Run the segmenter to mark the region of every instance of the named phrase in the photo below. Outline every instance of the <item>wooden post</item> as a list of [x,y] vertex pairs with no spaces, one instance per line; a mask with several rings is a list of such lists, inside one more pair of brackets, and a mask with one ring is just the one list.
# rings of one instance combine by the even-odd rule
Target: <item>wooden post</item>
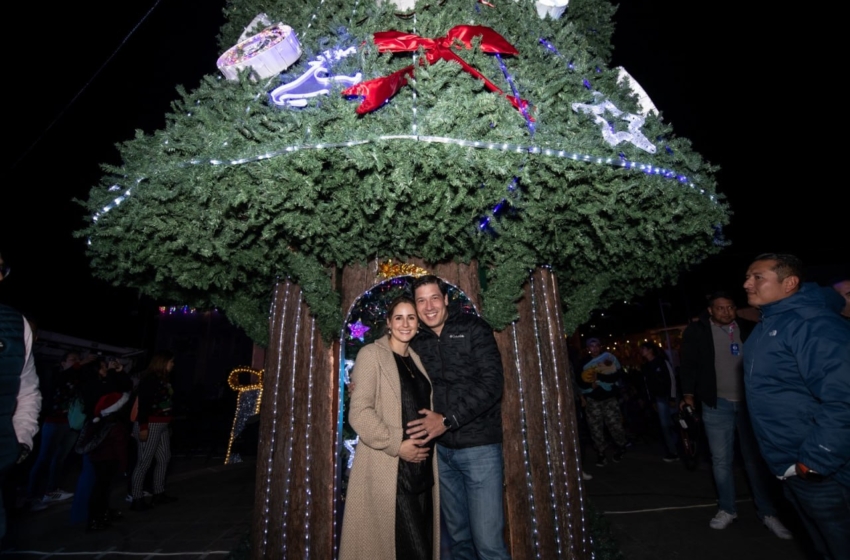
[[333,558],[335,437],[338,386],[334,372],[338,352],[324,344],[309,309],[302,301],[300,287],[287,281],[276,286],[270,318],[270,342],[266,358],[263,388],[251,552],[254,559]]
[[592,556],[585,509],[572,385],[559,296],[556,280],[549,270],[537,268],[524,288],[524,295],[518,305],[519,320],[496,335],[505,369],[505,389],[502,403],[506,492],[506,514],[511,554],[514,560],[541,558],[548,559],[588,559]]

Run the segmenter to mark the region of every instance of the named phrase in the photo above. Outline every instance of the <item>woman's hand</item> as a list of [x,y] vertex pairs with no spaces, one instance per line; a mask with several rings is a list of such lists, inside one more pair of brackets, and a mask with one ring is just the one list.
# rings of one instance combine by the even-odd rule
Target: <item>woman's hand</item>
[[418,463],[423,462],[427,457],[430,450],[426,447],[420,447],[421,440],[411,439],[405,439],[402,443],[399,449],[399,457],[407,462]]

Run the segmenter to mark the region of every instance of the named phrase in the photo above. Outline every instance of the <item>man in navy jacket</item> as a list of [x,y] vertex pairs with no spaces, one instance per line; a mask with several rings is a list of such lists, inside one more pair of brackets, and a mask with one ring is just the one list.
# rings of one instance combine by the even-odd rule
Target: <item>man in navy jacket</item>
[[744,285],[750,305],[760,308],[762,319],[744,345],[745,386],[754,430],[763,456],[774,475],[783,480],[786,496],[794,503],[816,547],[824,558],[846,558],[850,547],[850,326],[837,314],[845,303],[834,290],[803,282],[802,262],[792,255],[762,254],[749,266]]

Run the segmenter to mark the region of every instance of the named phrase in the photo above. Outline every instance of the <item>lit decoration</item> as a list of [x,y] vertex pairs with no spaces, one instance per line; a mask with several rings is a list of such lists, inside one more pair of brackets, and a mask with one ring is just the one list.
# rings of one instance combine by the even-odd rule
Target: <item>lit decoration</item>
[[[551,503],[555,503],[555,491],[553,472],[554,465],[559,465],[563,481],[571,480],[567,475],[568,468],[577,473],[579,505],[582,512],[582,531],[587,527],[583,516],[584,504],[580,457],[575,453],[568,457],[564,450],[568,449],[564,439],[566,429],[562,422],[567,411],[561,409],[562,402],[556,401],[560,412],[554,419],[550,419],[545,404],[542,408],[547,457],[547,466],[549,473]],[[532,274],[529,280],[531,284],[532,305],[535,337],[538,342],[535,346],[538,354],[538,363],[543,363],[541,348],[545,346],[549,351],[548,359],[553,363],[558,363],[558,354],[555,340],[541,335],[539,323],[553,324],[553,320],[559,323],[563,318],[559,315],[552,316],[550,307],[546,305],[538,305],[535,286],[536,281]],[[560,440],[560,454],[553,459],[550,447],[550,433],[554,433]],[[568,534],[573,533],[572,509],[568,503],[567,512]],[[579,450],[575,429],[573,423],[571,449]],[[559,375],[554,377],[556,388],[555,394],[561,394]],[[570,372],[570,364],[563,363],[555,369]],[[582,541],[584,548],[583,552],[587,554],[587,542],[588,536],[584,533]],[[576,557],[575,543],[570,539],[571,556]],[[551,398],[545,391],[541,391],[542,403]],[[568,498],[574,494],[568,486],[565,494]],[[558,325],[555,332],[564,332],[562,325]],[[554,521],[557,528],[559,520],[556,512]],[[546,315],[545,320],[539,310],[545,310]],[[562,542],[557,537],[559,548]],[[556,528],[556,536],[561,533]],[[541,378],[541,387],[545,386]],[[550,423],[556,423],[550,428]]]
[[[508,143],[497,143],[436,136],[408,135],[381,135],[370,139],[350,140],[345,142],[292,145],[258,155],[231,160],[205,159],[192,159],[180,165],[204,165],[223,166],[240,165],[262,161],[304,150],[341,149],[388,141],[408,141],[430,143],[449,144],[478,149],[487,149],[505,152],[524,153],[543,156],[570,159],[578,162],[603,165],[622,168],[677,181],[685,186],[690,188],[699,194],[707,196],[713,203],[717,203],[716,195],[707,192],[692,182],[687,176],[670,169],[654,165],[627,160],[618,157],[598,156],[554,148]],[[91,218],[95,221],[119,205],[131,194],[128,188],[124,194],[106,205]],[[135,181],[141,183],[144,177]]]
[[570,0],[537,0],[535,3],[536,10],[540,19],[544,19],[547,15],[553,19],[560,19],[560,18],[566,10]]
[[356,323],[348,325],[350,332],[350,337],[355,338],[363,342],[366,334],[370,329],[370,327],[365,325],[358,320]]
[[159,306],[159,312],[161,315],[188,314],[197,314],[197,309],[193,307],[186,305],[181,306]]
[[[262,383],[264,370],[256,370],[245,367],[240,367],[231,371],[228,377],[227,382],[230,388],[239,393],[224,464],[231,464],[243,461],[238,454],[232,454],[232,446],[235,439],[241,434],[250,418],[260,413],[262,394]],[[251,382],[247,384],[242,384],[239,379],[244,373],[251,376]]]
[[377,0],[376,4],[380,5],[386,2],[392,4],[396,7],[398,11],[402,12],[406,12],[413,9],[415,6],[415,0]]
[[354,439],[344,440],[343,444],[345,448],[349,453],[349,457],[347,463],[347,470],[352,468],[355,455],[355,448],[359,441],[359,436],[356,436]]
[[343,377],[343,382],[346,387],[350,384],[350,373],[354,366],[354,359],[347,359],[343,361],[344,366]]
[[[637,114],[626,113],[618,109],[611,101],[606,100],[592,104],[573,103],[571,106],[574,111],[595,115],[595,122],[601,126],[603,138],[608,144],[615,146],[622,142],[629,142],[638,148],[650,153],[655,153],[656,147],[644,135],[641,130],[645,122],[645,116]],[[616,132],[613,125],[603,116],[609,112],[613,117],[628,122],[628,130]],[[598,100],[602,95],[594,91],[594,98]]]
[[252,74],[260,78],[267,78],[275,75],[295,63],[302,53],[300,44],[291,27],[278,23],[264,29],[255,35],[239,42],[220,56],[217,62],[217,66],[227,80],[238,80],[239,72],[251,67]]
[[[516,108],[520,110],[527,105],[527,101],[506,94],[482,74],[459,57],[451,48],[461,44],[467,49],[472,49],[472,40],[477,37],[481,37],[479,48],[484,53],[518,55],[516,48],[494,30],[486,26],[460,25],[449,30],[445,36],[432,39],[413,34],[394,31],[375,32],[373,39],[380,52],[406,52],[424,50],[426,60],[430,65],[442,60],[458,63],[466,72],[483,81],[487,89],[504,97]],[[361,83],[346,89],[342,93],[347,96],[362,96],[365,98],[355,112],[359,114],[369,113],[381,107],[407,83],[408,78],[414,75],[414,65],[410,65],[385,77],[381,77]]]
[[427,270],[415,265],[407,263],[394,263],[391,259],[383,262],[378,265],[378,278],[383,279],[388,279],[400,276],[409,276],[418,277],[430,274]]
[[323,95],[328,95],[331,87],[335,84],[347,87],[353,86],[362,80],[362,76],[359,72],[352,76],[340,76],[331,74],[330,69],[332,63],[357,52],[355,47],[351,47],[345,50],[338,49],[325,51],[314,60],[308,62],[309,68],[300,76],[291,82],[277,87],[269,93],[271,103],[279,107],[306,107],[308,99]]

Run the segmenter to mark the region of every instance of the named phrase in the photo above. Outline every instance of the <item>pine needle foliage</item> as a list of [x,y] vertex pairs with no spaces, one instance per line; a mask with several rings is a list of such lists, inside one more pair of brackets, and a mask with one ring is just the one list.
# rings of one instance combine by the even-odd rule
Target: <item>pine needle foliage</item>
[[[234,44],[243,29],[260,11],[295,28],[305,53],[287,72],[282,80],[295,79],[322,50],[358,46],[358,53],[334,64],[333,72],[373,79],[412,64],[414,53],[379,53],[371,40],[376,31],[397,30],[438,38],[458,24],[490,26],[518,49],[519,56],[502,56],[521,97],[529,101],[536,128],[532,134],[522,114],[452,62],[417,66],[414,81],[379,110],[360,116],[354,112],[359,101],[346,99],[336,90],[301,109],[279,109],[268,103],[268,91],[279,84],[279,79],[229,81],[211,74],[193,91],[181,91],[164,129],[121,143],[122,166],[105,166],[103,179],[86,200],[93,221],[79,234],[90,239],[90,255],[97,274],[117,284],[133,286],[158,299],[200,306],[217,306],[259,343],[266,343],[269,301],[275,281],[288,277],[299,283],[326,339],[336,338],[342,323],[339,294],[332,283],[331,269],[372,259],[420,257],[431,262],[477,259],[487,273],[483,315],[499,330],[516,318],[515,303],[531,268],[549,265],[558,276],[569,330],[585,320],[592,309],[635,296],[671,280],[683,268],[718,250],[715,229],[728,221],[728,208],[715,191],[714,170],[657,115],[650,115],[641,131],[658,147],[653,155],[627,143],[607,145],[592,116],[572,111],[571,103],[593,103],[595,90],[625,112],[638,113],[637,99],[609,66],[613,6],[601,0],[573,0],[561,20],[539,19],[532,0],[504,1],[490,6],[470,0],[419,0],[415,16],[398,14],[394,5],[366,0],[231,0],[219,39],[222,50]],[[386,137],[415,134],[500,145],[508,144],[638,162],[675,171],[695,185],[619,167],[518,150],[508,151]],[[456,52],[506,92],[512,92],[496,57],[475,48]],[[505,208],[482,230],[479,225],[503,199]],[[124,202],[107,212],[101,210],[121,194]],[[315,146],[352,142],[350,146],[319,149]],[[542,37],[557,49],[559,56],[539,42]]]

